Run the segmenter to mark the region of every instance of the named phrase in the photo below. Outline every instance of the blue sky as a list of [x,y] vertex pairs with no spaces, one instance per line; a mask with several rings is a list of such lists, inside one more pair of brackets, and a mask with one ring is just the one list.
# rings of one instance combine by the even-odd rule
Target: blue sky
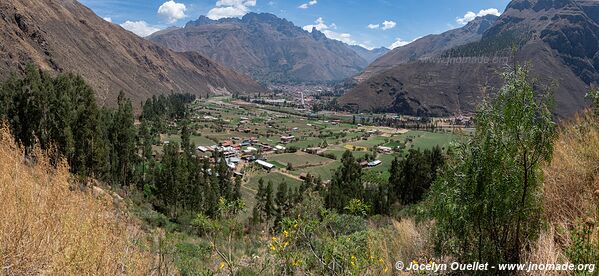
[[347,0],[343,1],[335,0],[168,0],[79,0],[97,14],[138,34],[144,36],[154,31],[171,26],[183,26],[188,20],[193,20],[202,15],[207,15],[212,18],[229,17],[237,17],[249,12],[268,12],[289,20],[299,26],[308,29],[314,26],[331,38],[341,40],[350,44],[358,44],[369,48],[399,46],[427,34],[438,33],[461,26],[478,15],[502,13],[510,0]]

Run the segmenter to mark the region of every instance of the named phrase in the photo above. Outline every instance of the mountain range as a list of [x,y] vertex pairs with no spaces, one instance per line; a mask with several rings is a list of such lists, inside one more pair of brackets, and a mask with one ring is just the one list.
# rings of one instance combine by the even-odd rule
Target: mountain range
[[189,22],[182,28],[175,28],[155,33],[147,38],[152,41],[176,51],[195,51],[239,72],[247,74],[258,81],[266,83],[319,82],[328,81],[339,81],[353,76],[361,72],[368,64],[368,60],[376,56],[366,49],[359,54],[343,42],[327,38],[324,34],[314,28],[309,32],[286,20],[267,13],[249,13],[241,18],[225,18],[217,20],[212,20],[204,16],[194,21]]
[[368,49],[358,45],[349,45],[349,47],[353,50],[360,56],[363,58],[370,64],[381,56],[389,52],[390,50],[389,48],[383,47]]
[[116,103],[116,95],[122,90],[135,102],[161,93],[184,92],[200,95],[217,94],[234,94],[260,92],[264,90],[260,85],[246,76],[237,73],[197,53],[192,52],[178,53],[141,38],[117,25],[107,22],[75,0],[2,0],[0,4],[0,79],[4,79],[13,74],[20,74],[27,64],[33,64],[51,72],[71,72],[79,74],[94,88],[100,103],[112,104]]
[[559,116],[568,117],[586,106],[585,95],[590,86],[599,84],[599,1],[591,0],[513,0],[499,18],[480,18],[461,28],[441,34],[422,38],[406,46],[397,48],[376,60],[360,75],[355,78],[358,84],[339,99],[339,104],[359,110],[387,111],[413,115],[443,115],[474,112],[477,105],[487,93],[491,94],[503,83],[498,74],[516,62],[529,64],[533,77],[546,84],[556,83],[552,89],[556,103],[555,113]]

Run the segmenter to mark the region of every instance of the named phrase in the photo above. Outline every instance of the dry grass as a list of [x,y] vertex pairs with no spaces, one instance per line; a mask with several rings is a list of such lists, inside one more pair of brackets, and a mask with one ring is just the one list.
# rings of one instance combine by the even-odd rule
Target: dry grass
[[544,204],[545,215],[549,223],[557,229],[570,229],[578,218],[585,218],[594,215],[595,207],[593,192],[599,189],[599,122],[590,112],[576,118],[565,126],[561,128],[559,137],[555,144],[554,156],[551,163],[544,168]]
[[402,221],[392,221],[392,227],[380,230],[382,235],[377,238],[370,238],[368,246],[368,251],[376,254],[382,258],[388,269],[387,271],[378,271],[381,275],[385,274],[392,275],[399,272],[393,267],[397,261],[401,261],[407,264],[414,260],[421,262],[429,261],[432,255],[432,246],[428,241],[432,240],[430,233],[431,226],[428,224],[418,224],[412,219],[403,219]]
[[[542,264],[555,264],[564,263],[566,259],[562,252],[562,250],[559,245],[556,244],[555,239],[555,231],[552,225],[550,228],[542,232],[538,239],[533,246],[530,251],[525,256],[525,263]],[[538,275],[568,275],[568,273],[557,271],[534,271]],[[530,275],[530,273],[522,272],[521,275]]]
[[[568,260],[563,254],[564,250],[570,243],[570,230],[582,219],[596,216],[595,201],[593,194],[599,187],[599,121],[588,111],[561,127],[558,138],[555,143],[554,155],[552,161],[544,168],[543,201],[544,213],[549,225],[549,229],[545,230],[527,254],[526,261],[534,263],[560,263]],[[547,273],[552,275],[557,273]]]
[[87,192],[71,191],[69,183],[70,178],[67,165],[63,163],[56,168],[50,166],[47,159],[38,151],[36,165],[29,165],[24,162],[23,151],[15,145],[8,130],[4,127],[0,129],[0,211],[0,272],[5,275],[59,274],[64,275],[110,275],[129,274],[133,275],[148,274],[153,259],[151,255],[141,252],[133,242],[132,229],[125,216],[113,207],[111,196],[97,198]]

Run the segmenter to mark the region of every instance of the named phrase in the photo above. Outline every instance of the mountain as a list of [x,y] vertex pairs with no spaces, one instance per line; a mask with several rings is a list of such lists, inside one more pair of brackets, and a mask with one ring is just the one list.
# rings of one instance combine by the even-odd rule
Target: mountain
[[343,80],[358,73],[367,66],[368,62],[353,51],[348,45],[336,40],[329,39],[321,32],[315,29],[310,32],[306,31],[290,22],[267,13],[248,13],[240,19],[236,18],[226,18],[218,20],[212,20],[204,16],[195,21],[188,22],[184,28],[157,33],[147,38],[152,41],[176,51],[196,51],[233,69],[251,76],[258,81],[275,83],[280,82],[317,82]]
[[390,51],[389,49],[384,47],[376,48],[370,50],[358,45],[350,45],[349,47],[353,50],[360,56],[365,59],[368,63],[372,62],[381,56],[382,56]]
[[498,17],[494,15],[487,15],[483,17],[478,17],[461,28],[450,30],[441,34],[436,34],[430,35],[420,38],[409,44],[404,46],[395,48],[373,62],[365,69],[363,73],[355,77],[356,81],[361,81],[367,79],[371,76],[382,71],[389,69],[399,64],[403,64],[419,60],[430,58],[440,54],[454,47],[480,40],[484,32],[490,28],[492,24],[496,21]]
[[[481,37],[477,40],[442,51],[423,58],[394,63],[388,62],[386,66],[378,69],[339,99],[340,104],[363,110],[390,111],[415,115],[443,115],[459,113],[472,113],[483,96],[483,87],[491,87],[486,93],[491,93],[503,83],[497,75],[514,62],[529,63],[532,69],[531,75],[544,84],[557,84],[552,90],[555,97],[556,107],[554,111],[559,117],[569,117],[585,106],[586,102],[584,97],[590,86],[599,83],[599,1],[591,0],[514,0],[508,6],[503,14],[483,32]],[[393,51],[375,61],[372,67],[382,63],[398,51]],[[516,51],[513,55],[513,46]],[[420,55],[414,52],[414,56]]]
[[0,79],[6,78],[13,73],[20,73],[27,64],[34,64],[53,72],[71,72],[79,74],[95,89],[99,103],[114,104],[121,89],[135,102],[160,93],[187,92],[198,95],[255,92],[262,91],[263,88],[249,78],[224,67],[196,53],[176,53],[139,37],[117,25],[107,22],[75,0],[3,0],[0,4]]

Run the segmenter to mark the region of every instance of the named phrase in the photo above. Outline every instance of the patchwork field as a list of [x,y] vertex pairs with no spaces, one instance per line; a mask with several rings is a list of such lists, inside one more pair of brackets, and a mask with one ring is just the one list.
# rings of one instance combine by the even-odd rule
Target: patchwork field
[[[255,141],[254,148],[282,146],[293,151],[282,153],[276,153],[269,151],[256,153],[256,157],[275,165],[271,173],[261,169],[250,172],[245,176],[242,191],[249,211],[255,203],[254,198],[258,185],[258,181],[261,177],[266,185],[271,180],[275,193],[277,185],[284,181],[294,188],[301,184],[300,175],[309,174],[320,177],[324,181],[331,180],[336,170],[341,164],[341,157],[349,148],[356,160],[363,161],[381,160],[381,164],[372,168],[364,168],[369,178],[377,178],[386,179],[393,159],[402,157],[411,149],[429,149],[437,145],[445,147],[453,141],[460,141],[465,135],[444,131],[435,132],[372,126],[362,126],[351,124],[351,116],[321,115],[315,116],[309,112],[298,111],[291,108],[266,106],[236,101],[223,97],[212,98],[207,101],[197,101],[192,105],[193,119],[189,124],[192,131],[191,141],[197,145],[207,146],[229,141],[236,145],[251,138]],[[161,135],[161,141],[181,142],[180,133],[176,132],[177,127],[171,127]],[[392,148],[392,153],[382,154],[377,152],[378,145]],[[303,152],[308,148],[319,148],[319,155]],[[286,144],[281,140],[281,136],[293,136],[294,140]],[[153,148],[159,152],[162,145],[157,144]],[[288,163],[292,165],[292,171],[287,171]],[[239,172],[244,172],[244,166],[239,166]]]

